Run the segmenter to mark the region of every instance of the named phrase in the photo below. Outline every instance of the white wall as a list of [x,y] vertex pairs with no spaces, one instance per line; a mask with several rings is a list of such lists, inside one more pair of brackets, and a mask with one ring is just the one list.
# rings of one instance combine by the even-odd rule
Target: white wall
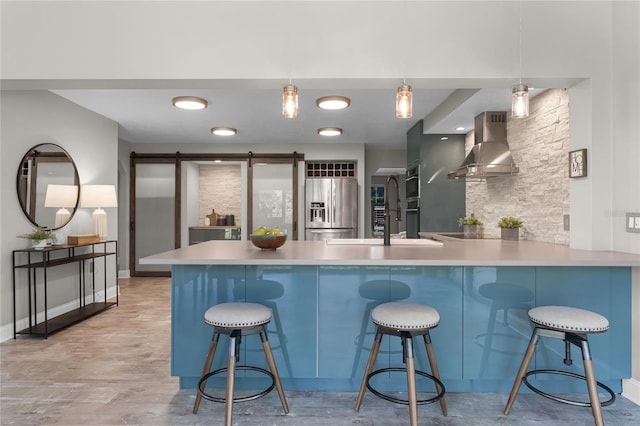
[[[33,227],[21,210],[16,193],[15,180],[20,160],[29,148],[43,142],[56,143],[65,149],[73,159],[77,167],[81,185],[88,184],[117,184],[117,124],[49,92],[37,91],[1,91],[1,153],[0,158],[2,181],[2,204],[0,221],[3,237],[0,242],[0,257],[4,259],[0,279],[1,312],[0,321],[0,340],[13,336],[12,285],[11,267],[7,266],[13,250],[27,247],[25,240],[14,237],[17,235],[30,232]],[[62,289],[50,293],[49,306],[53,308],[77,298],[77,281],[66,282],[65,277],[77,273],[77,265],[67,265],[52,270],[49,277],[56,289]],[[63,230],[68,234],[84,234],[92,232],[91,209],[79,208],[71,221]],[[118,223],[116,209],[107,209],[109,239],[117,239]],[[21,319],[27,316],[27,304],[17,307],[17,318]],[[19,289],[26,290],[26,275],[19,274],[20,281]]]

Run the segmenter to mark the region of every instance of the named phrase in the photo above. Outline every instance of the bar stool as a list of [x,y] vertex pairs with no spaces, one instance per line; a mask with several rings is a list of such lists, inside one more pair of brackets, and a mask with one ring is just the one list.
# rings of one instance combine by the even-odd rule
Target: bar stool
[[[266,326],[271,320],[272,314],[270,309],[260,304],[240,302],[217,304],[207,310],[204,315],[205,323],[213,327],[213,334],[203,369],[202,376],[197,385],[198,392],[192,413],[197,414],[202,397],[213,402],[225,402],[225,426],[232,426],[233,402],[243,402],[253,400],[265,395],[272,391],[275,386],[286,415],[289,411],[288,407],[266,332]],[[242,336],[250,335],[259,334],[270,371],[258,367],[245,365],[236,365]],[[241,398],[234,398],[235,370],[252,370],[263,374],[271,378],[271,385],[263,391]],[[229,351],[228,366],[214,371],[210,371],[220,334],[229,335]],[[205,389],[207,381],[211,376],[227,372],[226,398],[221,398],[208,394]]]
[[[558,402],[579,406],[591,407],[596,426],[604,424],[601,406],[607,406],[615,401],[615,394],[610,388],[596,380],[588,341],[587,334],[607,332],[610,322],[604,317],[591,311],[575,308],[560,306],[543,306],[534,308],[528,311],[528,315],[535,327],[512,388],[504,413],[508,415],[514,403],[522,383],[538,394]],[[539,337],[546,337],[565,340],[565,357],[564,362],[567,366],[572,364],[570,348],[570,343],[581,348],[585,375],[559,370],[544,369],[527,371],[530,361],[534,354]],[[541,391],[528,382],[527,377],[535,374],[551,374],[562,375],[581,379],[586,381],[590,403],[567,399]],[[600,402],[598,391],[598,387],[604,389],[611,397],[606,401]]]
[[[440,378],[435,355],[432,345],[429,330],[438,326],[440,319],[438,311],[432,307],[426,305],[404,302],[390,302],[376,306],[371,313],[371,319],[377,327],[376,333],[356,402],[355,411],[359,411],[367,388],[375,395],[389,401],[401,404],[409,405],[411,426],[418,426],[418,418],[417,405],[429,403],[439,400],[443,415],[448,415],[444,397],[445,388]],[[407,368],[384,368],[372,371],[380,348],[382,338],[384,334],[401,337],[403,349],[403,361]],[[375,389],[370,383],[370,379],[379,374],[394,371],[406,371],[408,400],[400,399],[383,393]],[[413,339],[416,335],[423,337],[432,373],[431,375],[415,369],[413,343]],[[429,399],[417,400],[416,374],[432,380],[435,384],[437,395]]]

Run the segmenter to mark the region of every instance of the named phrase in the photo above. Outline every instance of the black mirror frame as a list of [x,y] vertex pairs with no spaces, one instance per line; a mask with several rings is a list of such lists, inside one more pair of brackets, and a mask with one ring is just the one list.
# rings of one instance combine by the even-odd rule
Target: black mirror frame
[[[16,178],[16,192],[21,209],[30,222],[37,227],[42,227],[48,230],[57,230],[67,225],[71,220],[77,211],[80,198],[80,187],[78,171],[77,167],[73,159],[65,149],[55,143],[45,142],[36,145],[27,150],[27,151],[20,161]],[[42,155],[42,152],[37,149],[44,146],[55,146],[60,152],[66,156],[73,167],[74,173],[74,184],[78,186],[78,196],[69,220],[62,226],[55,228],[53,223],[51,227],[36,222],[36,218],[31,216],[26,207],[26,201],[21,195],[21,177],[24,171],[24,165],[28,158],[32,156],[31,154],[35,152],[35,156]]]

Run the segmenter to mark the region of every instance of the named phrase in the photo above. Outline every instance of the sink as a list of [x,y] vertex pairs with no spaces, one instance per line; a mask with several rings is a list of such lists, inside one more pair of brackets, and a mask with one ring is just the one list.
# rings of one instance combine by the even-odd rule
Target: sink
[[[326,240],[326,245],[361,245],[382,246],[384,242],[383,239],[375,238],[366,238],[364,239],[336,239]],[[413,246],[436,247],[443,247],[443,242],[427,239],[390,239],[391,246]]]

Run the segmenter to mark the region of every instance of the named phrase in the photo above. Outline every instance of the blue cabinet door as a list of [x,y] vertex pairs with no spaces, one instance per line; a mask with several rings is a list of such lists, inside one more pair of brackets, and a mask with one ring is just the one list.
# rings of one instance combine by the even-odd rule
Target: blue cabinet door
[[[317,324],[316,308],[317,304],[317,266],[247,266],[245,294],[236,294],[238,299],[262,304],[272,309],[272,320],[267,329],[271,347],[281,378],[314,378],[316,373],[316,358],[317,348],[315,339]],[[248,364],[261,366],[266,364],[260,340],[254,339],[245,343]]]
[[[375,332],[370,320],[370,312],[377,305],[389,301],[389,267],[343,266],[320,266],[318,272],[319,297],[318,314],[318,377],[339,379],[343,381],[342,387],[356,389],[364,371]],[[381,368],[385,359],[382,355],[375,368]],[[381,353],[388,351],[388,339],[385,340]]]
[[[447,379],[462,379],[462,319],[462,267],[391,267],[391,280],[404,283],[409,286],[410,294],[406,299],[407,302],[425,304],[433,307],[440,313],[440,324],[430,332],[441,377],[445,384]],[[423,338],[414,338],[414,347],[416,368],[429,373],[431,372],[429,365]],[[402,360],[400,351],[400,356],[392,361],[397,367]],[[401,348],[399,339],[395,338],[392,344],[397,348]]]
[[464,268],[464,332],[463,343],[464,359],[463,370],[465,379],[483,379],[496,380],[501,388],[508,389],[511,385],[529,341],[532,329],[527,313],[535,305],[535,279],[536,275],[534,267],[507,267],[480,266]]

